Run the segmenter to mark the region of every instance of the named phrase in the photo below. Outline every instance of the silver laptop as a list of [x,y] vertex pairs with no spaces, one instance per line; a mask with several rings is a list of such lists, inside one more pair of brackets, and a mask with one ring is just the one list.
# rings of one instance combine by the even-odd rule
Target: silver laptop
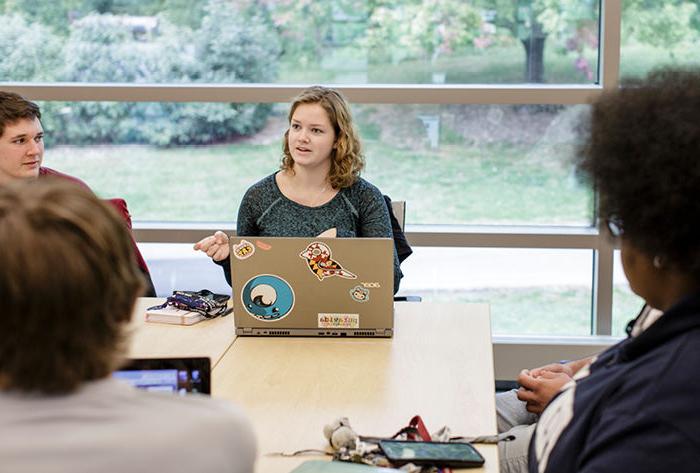
[[231,241],[231,264],[234,316],[237,335],[279,336],[391,337],[393,333],[393,240],[389,238],[341,238],[233,237]]

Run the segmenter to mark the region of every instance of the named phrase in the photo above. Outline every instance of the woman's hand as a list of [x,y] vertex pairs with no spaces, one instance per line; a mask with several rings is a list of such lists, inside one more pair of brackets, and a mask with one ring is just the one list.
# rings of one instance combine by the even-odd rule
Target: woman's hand
[[195,244],[193,248],[196,250],[204,252],[215,261],[220,261],[228,258],[230,253],[228,236],[223,231],[218,231],[213,235],[206,237]]

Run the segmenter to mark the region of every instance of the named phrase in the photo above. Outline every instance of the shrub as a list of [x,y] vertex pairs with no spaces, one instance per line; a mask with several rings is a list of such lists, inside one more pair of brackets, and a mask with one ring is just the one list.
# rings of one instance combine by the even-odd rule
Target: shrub
[[[135,36],[123,17],[107,14],[86,16],[72,25],[65,52],[65,66],[61,75],[62,80],[73,82],[140,83],[206,83],[269,82],[275,80],[279,50],[275,31],[263,20],[254,15],[245,17],[221,0],[209,0],[201,27],[195,32],[186,27],[176,27],[161,18],[157,30],[146,35]],[[146,102],[142,103],[81,102],[65,105],[59,117],[60,125],[56,127],[55,138],[61,142],[76,144],[87,143],[144,143],[160,145],[209,143],[256,132],[264,125],[271,108],[268,104],[190,103]]]
[[[206,15],[196,33],[188,74],[189,79],[194,82],[209,83],[273,82],[276,78],[279,49],[276,32],[265,19],[254,14],[250,15],[231,6],[230,2],[211,0],[206,7]],[[271,104],[212,103],[194,104],[165,104],[171,121],[178,126],[166,125],[157,131],[151,141],[166,144],[205,143],[228,140],[236,136],[251,134],[261,129],[264,125],[271,110]]]
[[54,80],[60,63],[61,39],[41,24],[29,24],[21,15],[0,15],[0,68],[0,81],[33,81],[37,82]]

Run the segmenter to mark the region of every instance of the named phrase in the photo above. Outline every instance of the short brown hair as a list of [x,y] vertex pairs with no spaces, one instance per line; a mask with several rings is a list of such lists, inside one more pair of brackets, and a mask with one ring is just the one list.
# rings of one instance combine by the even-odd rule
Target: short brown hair
[[0,332],[0,378],[9,381],[9,388],[21,391],[57,394],[74,391],[82,382],[107,377],[120,360],[126,338],[124,331],[144,282],[134,260],[128,231],[114,210],[102,202],[90,191],[60,179],[46,178],[41,180],[17,181],[0,187],[0,291],[2,297],[2,328]]
[[41,114],[38,105],[30,101],[15,93],[0,91],[0,137],[4,132],[5,126],[13,124],[23,119],[33,120],[36,118],[41,119]]
[[[356,181],[364,167],[365,162],[358,134],[353,124],[352,115],[348,103],[339,91],[321,86],[313,86],[304,90],[293,100],[288,117],[289,124],[297,107],[302,104],[320,104],[325,110],[334,129],[336,137],[336,145],[332,152],[331,159],[331,167],[329,173],[329,182],[334,189],[346,188],[352,186]],[[289,128],[284,135],[282,165],[281,170],[292,170],[294,162],[289,149],[288,140]]]

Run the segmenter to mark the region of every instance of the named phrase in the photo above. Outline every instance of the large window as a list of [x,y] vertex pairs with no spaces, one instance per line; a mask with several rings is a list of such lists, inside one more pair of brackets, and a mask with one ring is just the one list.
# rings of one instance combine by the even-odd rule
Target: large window
[[[394,199],[408,201],[408,224],[474,224],[590,226],[594,220],[591,192],[575,178],[571,161],[581,106],[529,105],[358,105],[353,107],[367,157],[366,177]],[[239,201],[249,185],[278,168],[288,105],[198,103],[44,102],[47,141],[46,165],[83,178],[101,195],[125,197],[138,220],[185,222],[234,221]],[[196,143],[178,146],[158,146],[189,137]],[[176,195],[186,195],[189,199],[172,199]]]
[[[0,1],[0,88],[15,90],[41,102],[49,138],[45,164],[84,179],[101,195],[127,198],[140,239],[147,242],[187,243],[216,228],[232,228],[242,191],[253,182],[274,171],[278,163],[288,101],[305,85],[319,83],[338,86],[350,98],[367,154],[366,177],[395,199],[407,200],[407,232],[417,252],[406,263],[404,293],[418,292],[427,299],[491,301],[496,333],[576,335],[621,333],[619,324],[639,301],[625,289],[620,271],[614,272],[614,245],[597,226],[593,191],[577,180],[570,159],[576,148],[576,127],[589,102],[607,88],[617,87],[619,75],[641,75],[657,63],[691,63],[700,22],[696,2],[565,0],[560,2],[542,1],[326,0],[297,2],[285,0],[122,0]],[[434,260],[457,255],[466,263],[462,274],[446,282],[429,268]],[[166,260],[162,248],[152,247],[153,261]]]
[[[382,1],[350,0],[291,1],[287,0],[131,0],[109,1],[82,0],[31,0],[19,2],[0,1],[0,53],[0,76],[3,80],[24,81],[163,83],[299,83],[318,82],[344,84],[413,83],[595,83],[597,79],[599,6],[596,0],[580,0],[563,2],[523,1],[404,0]],[[23,53],[12,54],[15,47]]]
[[593,256],[591,250],[564,250],[542,249],[534,250],[499,248],[446,248],[420,247],[403,266],[405,277],[401,293],[420,296],[427,301],[486,302],[490,304],[493,334],[582,335],[588,335],[591,331],[592,274]]

